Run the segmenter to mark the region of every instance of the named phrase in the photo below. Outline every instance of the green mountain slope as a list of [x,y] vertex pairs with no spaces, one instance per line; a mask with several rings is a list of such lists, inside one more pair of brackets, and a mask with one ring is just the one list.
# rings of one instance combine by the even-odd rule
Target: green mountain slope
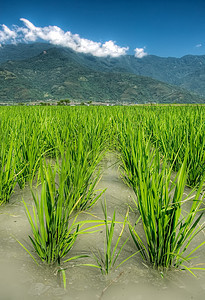
[[[99,59],[92,56],[79,54],[69,49],[55,47],[50,49],[44,50],[39,55],[19,61],[8,61],[0,65],[0,101],[22,101],[52,99],[58,100],[65,98],[78,101],[102,101],[139,103],[152,102],[169,103],[173,102],[180,103],[198,103],[205,100],[192,93],[174,86],[146,77],[119,71],[115,68],[110,73],[112,61],[108,65],[109,59]],[[104,64],[104,68],[99,66]]]
[[15,45],[11,44],[5,45],[1,45],[0,50],[0,64],[5,62],[9,60],[15,61],[17,60],[21,60],[33,57],[39,54],[45,50],[47,50],[54,47],[53,46],[53,45],[46,43],[32,43],[30,44],[17,44]]
[[[109,57],[103,58],[95,57],[88,54],[78,53],[68,48],[55,47],[57,49],[64,52],[64,56],[69,60],[77,63],[86,68],[99,72],[119,72],[135,74],[153,78],[167,83],[176,85],[199,94],[205,97],[205,55],[197,56],[191,55],[187,55],[181,58],[168,57],[167,58],[149,55],[140,59],[130,55],[122,56],[118,58],[113,58]],[[38,55],[44,51],[54,48],[52,44],[42,43],[35,43],[31,44],[3,45],[0,49],[0,64],[9,60],[14,61],[27,59]]]

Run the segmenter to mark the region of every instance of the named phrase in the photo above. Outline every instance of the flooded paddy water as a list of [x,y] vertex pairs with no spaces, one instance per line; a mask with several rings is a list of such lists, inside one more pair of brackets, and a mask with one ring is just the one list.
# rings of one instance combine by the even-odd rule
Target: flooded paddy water
[[[103,276],[98,269],[86,266],[81,266],[78,264],[92,263],[96,262],[90,258],[84,258],[74,262],[66,263],[66,277],[67,287],[64,291],[62,280],[56,273],[55,267],[49,267],[44,264],[37,266],[30,256],[19,244],[16,240],[17,239],[35,255],[32,249],[28,236],[31,232],[30,226],[26,216],[22,198],[27,204],[32,204],[32,195],[28,186],[22,191],[17,189],[10,202],[0,208],[0,299],[4,300],[31,299],[69,300],[74,299],[96,300],[98,299],[109,300],[114,299],[119,300],[124,299],[129,300],[154,299],[191,299],[200,300],[205,299],[205,271],[195,271],[197,278],[191,275],[188,271],[170,270],[163,274],[146,265],[139,254],[135,255],[116,270],[111,271],[108,276]],[[103,218],[103,214],[101,206],[101,202],[106,198],[109,218],[111,218],[115,209],[116,211],[116,220],[121,222],[126,213],[128,205],[134,207],[132,200],[134,194],[132,190],[124,184],[120,176],[119,166],[116,155],[110,154],[104,158],[102,164],[103,174],[97,188],[106,190],[99,201],[92,209],[91,213],[99,218]],[[75,244],[68,256],[87,254],[91,255],[91,251],[98,249],[103,250],[105,234],[103,229],[101,231],[92,234],[80,235],[77,239]],[[130,238],[119,257],[118,264],[136,251],[133,241]],[[203,247],[195,254],[199,257],[193,260],[193,264],[205,263],[205,247]],[[193,247],[205,240],[205,236],[202,231],[193,242]],[[115,230],[115,235],[117,239],[122,227],[116,223]],[[80,217],[83,219],[89,219],[92,217],[84,212]],[[130,217],[133,222],[137,217],[136,212],[131,212]],[[124,241],[129,234],[127,228],[123,235]],[[138,226],[138,231],[142,231],[142,227]],[[188,188],[185,192],[189,192]]]

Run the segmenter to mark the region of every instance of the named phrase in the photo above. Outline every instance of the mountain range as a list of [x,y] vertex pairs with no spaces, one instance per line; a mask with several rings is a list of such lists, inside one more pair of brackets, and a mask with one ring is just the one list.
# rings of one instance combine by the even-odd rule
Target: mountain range
[[16,102],[46,100],[58,100],[67,98],[74,101],[116,102],[143,103],[148,102],[171,103],[205,103],[205,55],[199,56],[188,55],[181,58],[175,58],[171,57],[167,58],[150,55],[140,58],[129,55],[122,56],[117,58],[107,57],[98,57],[88,54],[79,53],[67,48],[60,47],[44,43],[35,43],[31,44],[3,45],[0,48],[0,102],[12,101]]

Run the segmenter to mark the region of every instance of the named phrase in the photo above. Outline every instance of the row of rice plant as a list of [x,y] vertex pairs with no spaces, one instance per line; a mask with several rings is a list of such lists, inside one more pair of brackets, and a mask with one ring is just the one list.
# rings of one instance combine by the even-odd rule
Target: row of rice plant
[[[71,110],[73,108],[68,108],[64,110],[61,108],[22,107],[2,107],[0,135],[2,139],[0,164],[1,168],[2,185],[1,189],[2,193],[8,190],[7,196],[2,194],[0,203],[8,201],[17,182],[20,188],[24,188],[25,184],[33,179],[39,167],[40,160],[42,157],[58,159],[65,159],[64,153],[75,146],[75,151],[72,151],[72,155],[75,155],[78,160],[80,172],[80,157],[77,155],[78,151],[78,147],[86,148],[87,162],[96,165],[100,160],[103,154],[109,146],[112,134],[109,128],[108,119],[103,109],[101,115],[94,110],[90,110],[89,115],[84,108],[75,111]],[[80,142],[79,136],[82,137]]]
[[2,141],[0,151],[0,205],[5,202],[9,201],[9,199],[13,191],[16,184],[16,179],[17,175],[15,171],[15,157],[13,153],[13,142],[10,143],[10,145],[4,143],[6,142]]
[[186,154],[188,151],[187,166],[189,170],[187,180],[187,184],[193,187],[200,184],[202,177],[205,172],[205,108],[196,106],[186,106],[184,107],[156,107],[149,110],[149,115],[148,122],[146,122],[146,128],[148,136],[151,136],[153,144],[154,143],[172,164],[174,162],[173,169],[177,172],[182,165]]
[[[48,152],[44,151],[47,155],[43,160],[42,156],[39,160],[40,169],[38,177],[41,185],[41,195],[36,194],[32,191],[34,203],[32,213],[25,202],[27,214],[32,230],[32,235],[30,238],[36,252],[42,261],[52,264],[57,263],[60,265],[61,260],[71,249],[78,235],[83,233],[82,228],[87,222],[77,222],[77,216],[80,211],[91,208],[96,202],[104,191],[95,191],[96,185],[100,177],[100,170],[97,171],[96,168],[103,156],[107,148],[107,139],[103,136],[107,134],[102,122],[98,125],[95,118],[92,123],[93,114],[89,118],[81,113],[77,119],[75,113],[72,122],[62,125],[62,119],[55,117],[54,124],[51,117],[53,135],[51,141],[48,141],[49,135],[44,136],[45,145],[49,145]],[[53,167],[48,161],[49,155],[51,153]],[[70,111],[65,111],[64,117],[69,117]],[[50,126],[46,123],[46,132]],[[26,248],[35,261],[36,260]]]
[[[135,225],[140,221],[143,225],[145,235],[144,240],[140,238],[137,232],[137,228],[128,222],[131,235],[136,246],[142,257],[156,267],[168,267],[184,265],[184,261],[189,261],[194,250],[186,254],[187,249],[192,240],[201,229],[198,225],[202,217],[201,208],[202,199],[201,195],[204,179],[204,109],[196,107],[167,107],[150,107],[143,107],[40,107],[24,107],[2,108],[0,115],[0,134],[2,138],[0,164],[1,170],[0,203],[8,201],[16,184],[22,189],[28,182],[32,184],[35,177],[41,184],[41,195],[33,194],[34,204],[32,213],[25,203],[27,213],[33,234],[30,238],[35,249],[41,260],[50,263],[60,262],[63,257],[69,252],[79,234],[83,232],[83,223],[78,223],[74,216],[77,212],[91,208],[101,196],[102,191],[96,192],[95,188],[100,176],[97,166],[107,150],[120,151],[125,179],[133,188],[136,195],[136,208],[139,212],[140,216]],[[184,187],[187,182],[191,185],[199,184],[196,194],[192,200],[183,200]],[[114,261],[109,241],[105,257],[106,269],[100,268],[105,274]],[[108,227],[108,222],[105,222],[108,242],[113,234],[115,219],[114,215],[110,231]],[[187,201],[191,202],[189,212],[183,216],[183,206]],[[179,171],[174,181],[171,176],[173,171]]]
[[[203,242],[187,254],[187,250],[192,240],[203,228],[203,226],[199,226],[203,213],[201,206],[203,199],[202,195],[203,179],[196,193],[192,199],[189,194],[186,199],[183,199],[184,188],[187,180],[187,167],[188,151],[186,154],[180,169],[174,180],[171,179],[173,165],[169,164],[165,157],[161,157],[159,151],[153,147],[141,128],[137,130],[133,131],[130,125],[120,137],[120,145],[123,173],[127,182],[133,189],[136,195],[135,203],[136,207],[140,214],[140,218],[136,220],[134,226],[129,223],[130,232],[134,242],[142,257],[145,260],[155,267],[160,268],[166,268],[182,266],[192,272],[192,268],[184,264],[192,259],[192,254],[205,243]],[[144,238],[141,238],[137,232],[137,226],[138,222],[142,222],[144,230]],[[183,205],[189,201],[190,207],[187,214],[183,209]]]
[[16,176],[17,174],[15,168],[15,161],[16,163],[15,155],[15,151],[14,144],[15,146],[14,136],[12,128],[11,120],[10,119],[9,114],[4,114],[4,112],[0,110],[0,136],[1,140],[0,147],[0,205],[5,202],[9,200],[12,193],[16,184]]
[[158,148],[161,152],[173,166],[173,171],[179,171],[180,167],[181,167],[185,157],[185,153],[187,153],[187,167],[189,170],[187,180],[187,184],[193,187],[200,184],[203,175],[205,171],[205,106],[140,106],[138,107],[118,107],[117,109],[113,109],[112,113],[114,122],[113,128],[117,129],[116,136],[121,131],[122,127],[126,127],[127,120],[130,121],[132,129],[136,131],[139,126],[143,130],[145,134],[150,140],[155,148]]

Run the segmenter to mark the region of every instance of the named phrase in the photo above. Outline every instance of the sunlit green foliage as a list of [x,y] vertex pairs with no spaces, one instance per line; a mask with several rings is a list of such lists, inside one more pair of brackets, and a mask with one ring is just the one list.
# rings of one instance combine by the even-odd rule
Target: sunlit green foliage
[[[193,258],[191,255],[201,246],[205,243],[204,241],[198,246],[187,254],[187,249],[193,238],[203,229],[198,225],[204,212],[200,205],[204,202],[201,194],[203,185],[203,179],[195,195],[190,198],[191,194],[183,200],[184,191],[187,177],[187,167],[188,149],[181,167],[175,179],[172,179],[172,166],[170,166],[165,157],[161,157],[160,153],[151,146],[150,142],[142,133],[142,128],[135,132],[130,129],[127,134],[121,137],[121,145],[122,165],[125,179],[133,189],[136,195],[135,203],[140,215],[134,226],[129,223],[130,232],[136,246],[144,260],[148,261],[155,267],[169,268],[173,266],[178,267]],[[142,239],[137,232],[137,223],[141,221],[144,229],[145,239]],[[190,202],[190,207],[186,213],[183,209],[184,205]]]
[[[34,207],[31,213],[29,206],[25,203],[26,210],[33,234],[30,238],[37,253],[43,261],[49,263],[59,262],[69,252],[79,234],[81,223],[69,219],[75,214],[92,207],[100,197],[103,191],[96,191],[97,184],[101,177],[100,162],[107,151],[113,151],[118,155],[122,168],[123,178],[133,189],[136,196],[135,200],[136,208],[140,216],[135,225],[128,222],[131,235],[136,246],[142,257],[156,267],[183,266],[189,268],[184,263],[190,261],[196,248],[188,253],[188,247],[195,236],[201,229],[201,225],[205,166],[205,106],[161,106],[111,107],[78,106],[80,107],[60,106],[31,107],[21,106],[0,108],[0,204],[8,202],[16,186],[23,188],[30,183],[32,191],[35,182],[41,184],[41,195],[33,193]],[[114,235],[115,213],[111,222],[106,222],[108,212],[104,206],[107,248],[100,257],[95,256],[97,264],[101,261],[101,273],[108,273],[115,264],[115,254],[119,252],[118,245],[112,249],[111,242]],[[184,189],[186,184],[192,187],[195,193],[187,199],[183,199]],[[142,222],[144,230],[144,239],[139,236],[137,228],[138,222]]]

